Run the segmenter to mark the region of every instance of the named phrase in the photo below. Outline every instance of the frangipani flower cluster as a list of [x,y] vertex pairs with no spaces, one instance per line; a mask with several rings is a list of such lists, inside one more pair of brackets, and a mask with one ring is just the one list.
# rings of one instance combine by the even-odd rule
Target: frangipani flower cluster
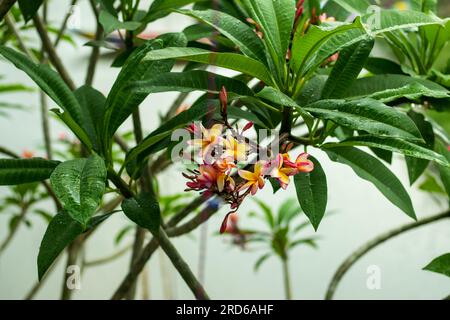
[[[236,212],[244,199],[250,195],[254,195],[266,185],[267,178],[275,178],[279,183],[281,188],[287,189],[291,177],[301,172],[311,172],[314,168],[313,162],[309,161],[307,153],[302,153],[292,160],[288,152],[291,146],[285,146],[283,152],[262,159],[259,153],[260,147],[243,134],[253,127],[253,123],[248,122],[241,131],[226,124],[216,123],[207,128],[201,123],[193,123],[187,129],[193,134],[193,138],[188,143],[192,148],[196,157],[194,161],[195,168],[189,170],[189,173],[182,173],[188,179],[186,191],[197,191],[206,196],[218,195],[230,206],[231,210],[227,215],[221,228],[221,232],[225,232],[227,225],[227,219],[229,215]],[[249,159],[256,159],[252,163]]]

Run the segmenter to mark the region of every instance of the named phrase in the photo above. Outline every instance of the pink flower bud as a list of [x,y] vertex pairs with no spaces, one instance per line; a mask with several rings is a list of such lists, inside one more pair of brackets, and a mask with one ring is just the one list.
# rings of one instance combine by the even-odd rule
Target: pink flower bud
[[226,113],[227,112],[228,96],[226,88],[223,86],[219,94],[219,98],[221,105],[221,109],[222,113]]
[[249,122],[244,126],[243,131],[244,132],[248,130],[253,127],[254,123],[250,121],[251,122]]

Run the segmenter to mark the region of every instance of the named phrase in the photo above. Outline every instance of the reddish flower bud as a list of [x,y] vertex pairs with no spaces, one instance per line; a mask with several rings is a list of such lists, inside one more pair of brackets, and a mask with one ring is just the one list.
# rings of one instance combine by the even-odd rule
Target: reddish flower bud
[[250,121],[244,126],[243,131],[244,132],[248,130],[253,127],[254,123]]
[[228,96],[226,88],[223,86],[219,94],[219,99],[221,104],[222,112],[226,112],[226,110],[228,102]]
[[220,234],[222,234],[226,231],[228,223],[228,219],[231,213],[228,213],[225,217],[221,225],[220,230]]

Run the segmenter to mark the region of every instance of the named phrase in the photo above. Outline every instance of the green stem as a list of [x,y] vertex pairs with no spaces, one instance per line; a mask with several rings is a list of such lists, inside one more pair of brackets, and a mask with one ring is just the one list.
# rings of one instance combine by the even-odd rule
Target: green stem
[[288,258],[283,258],[282,260],[283,276],[284,284],[285,296],[286,300],[292,300],[292,291],[291,286],[290,273],[288,263]]

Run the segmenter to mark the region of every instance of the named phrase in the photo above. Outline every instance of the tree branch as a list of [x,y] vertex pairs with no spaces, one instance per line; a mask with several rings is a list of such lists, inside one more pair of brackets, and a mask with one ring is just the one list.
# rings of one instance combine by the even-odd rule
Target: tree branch
[[17,0],[0,0],[0,21],[3,20],[4,17],[14,5],[15,4]]
[[343,277],[352,266],[361,258],[370,251],[385,242],[403,233],[434,222],[444,219],[450,218],[450,211],[446,211],[446,212],[426,218],[422,220],[403,226],[385,233],[368,242],[362,246],[349,256],[340,266],[335,273],[329,285],[325,298],[327,300],[332,300],[338,285]]

